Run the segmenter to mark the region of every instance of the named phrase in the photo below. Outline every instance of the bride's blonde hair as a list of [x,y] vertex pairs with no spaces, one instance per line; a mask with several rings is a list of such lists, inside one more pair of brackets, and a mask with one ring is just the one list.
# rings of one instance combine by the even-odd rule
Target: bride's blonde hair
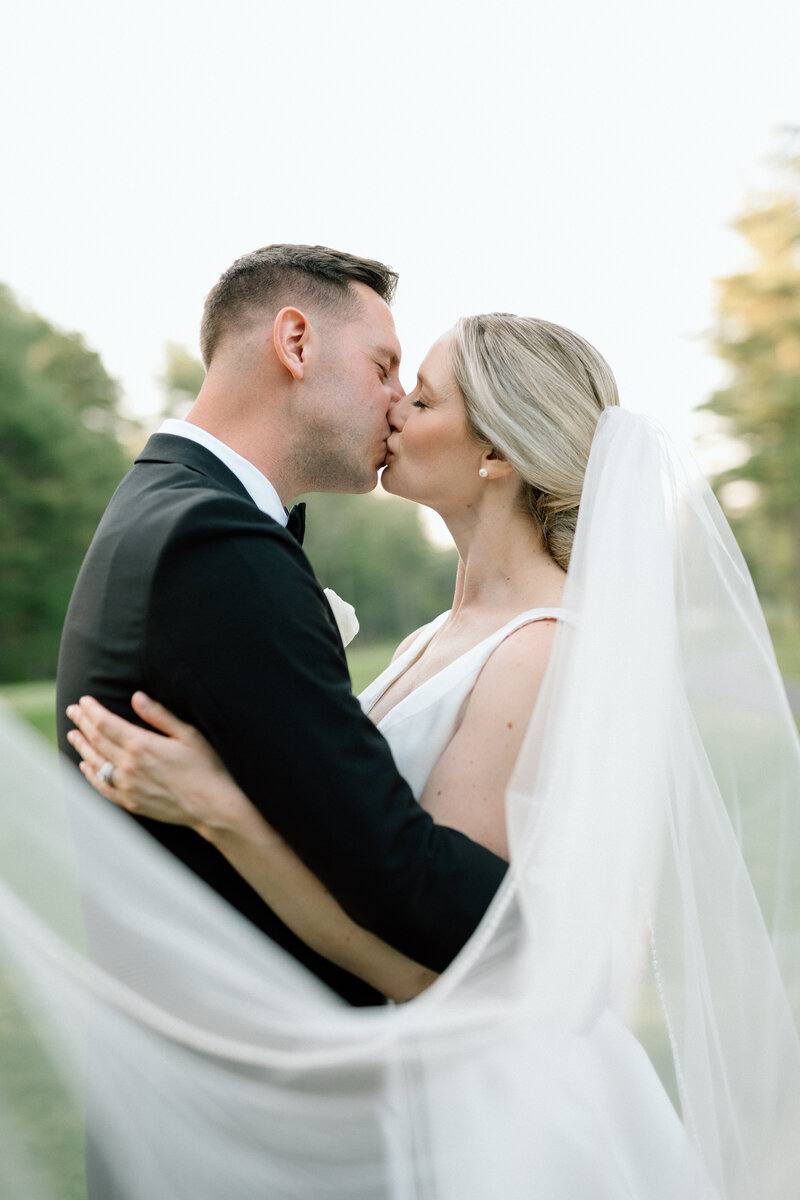
[[468,425],[477,439],[494,447],[514,468],[523,482],[524,502],[541,529],[549,553],[562,568],[568,568],[586,467],[597,421],[604,408],[619,404],[616,382],[609,366],[592,345],[568,329],[542,320],[499,313],[462,317],[455,326],[452,353],[453,371],[464,401]]

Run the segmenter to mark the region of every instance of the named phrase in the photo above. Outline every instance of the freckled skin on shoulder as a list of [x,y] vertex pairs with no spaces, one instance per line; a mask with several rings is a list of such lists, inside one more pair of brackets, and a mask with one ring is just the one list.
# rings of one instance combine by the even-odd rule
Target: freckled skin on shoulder
[[557,625],[555,620],[543,620],[526,625],[510,634],[496,649],[486,662],[471,694],[461,725],[431,773],[421,800],[436,822],[458,829],[507,859],[508,849],[505,816],[505,792],[536,702],[548,663]]

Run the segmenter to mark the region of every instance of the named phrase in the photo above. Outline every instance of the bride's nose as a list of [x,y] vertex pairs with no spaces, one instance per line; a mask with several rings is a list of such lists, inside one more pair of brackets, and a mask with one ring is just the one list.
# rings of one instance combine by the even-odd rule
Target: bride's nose
[[394,430],[401,431],[405,423],[408,410],[408,398],[406,394],[402,393],[391,402],[388,413],[388,420],[390,425]]

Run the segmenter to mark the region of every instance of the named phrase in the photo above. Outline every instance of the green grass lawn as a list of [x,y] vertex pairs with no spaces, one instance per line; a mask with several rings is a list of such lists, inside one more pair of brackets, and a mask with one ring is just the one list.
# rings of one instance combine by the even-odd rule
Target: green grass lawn
[[359,647],[357,638],[347,649],[347,655],[354,692],[358,694],[381,673],[389,663],[396,647],[396,643],[392,642],[369,644]]
[[0,1195],[11,1200],[24,1200],[29,1195],[20,1179],[14,1177],[15,1159],[22,1164],[32,1164],[36,1172],[33,1182],[36,1196],[40,1194],[37,1185],[41,1183],[43,1194],[62,1200],[86,1200],[84,1160],[84,1128],[82,1108],[64,1090],[26,1017],[20,1010],[8,981],[0,974],[0,1062],[2,1066],[2,1090],[14,1119],[14,1135],[10,1145],[4,1145],[9,1158],[0,1164]]
[[42,682],[14,684],[0,687],[0,694],[13,709],[27,720],[50,740],[55,743],[56,739],[55,698],[55,680]]
[[796,682],[800,681],[800,630],[795,623],[777,623],[770,623],[770,631],[779,665],[784,678]]

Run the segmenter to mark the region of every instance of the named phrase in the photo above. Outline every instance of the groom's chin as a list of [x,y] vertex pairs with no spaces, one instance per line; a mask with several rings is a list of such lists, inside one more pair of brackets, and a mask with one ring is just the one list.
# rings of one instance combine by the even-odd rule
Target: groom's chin
[[351,479],[346,482],[339,485],[329,486],[318,490],[343,494],[351,494],[356,495],[369,493],[375,490],[379,482],[380,472],[377,468],[371,476],[365,476],[359,480]]
[[353,494],[366,494],[373,491],[378,485],[380,473],[379,469],[375,469],[372,473],[366,473],[359,479],[353,479],[347,488],[343,489]]

